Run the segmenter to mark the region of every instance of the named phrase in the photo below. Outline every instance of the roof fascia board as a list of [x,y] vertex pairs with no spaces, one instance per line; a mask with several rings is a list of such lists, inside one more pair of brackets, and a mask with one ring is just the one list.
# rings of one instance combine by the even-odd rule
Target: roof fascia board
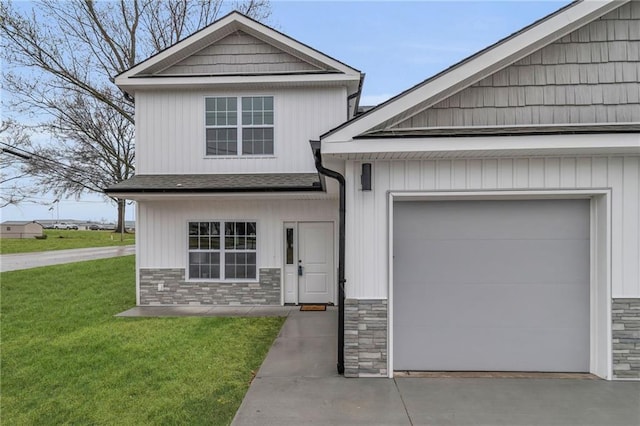
[[496,44],[478,55],[464,60],[450,69],[423,82],[381,105],[322,136],[321,139],[329,142],[346,141],[360,135],[423,102],[430,100],[419,112],[441,100],[439,95],[450,96],[486,77],[502,69],[601,16],[621,6],[631,0],[584,0],[566,8],[559,13],[553,15],[523,32]]
[[211,199],[220,200],[251,199],[249,200],[262,199],[276,200],[285,199],[320,200],[337,199],[337,194],[328,193],[319,189],[318,191],[288,192],[247,192],[229,193],[221,192],[215,193],[211,192],[207,193],[178,193],[174,192],[158,193],[143,193],[117,192],[109,193],[109,196],[125,199],[144,201],[156,201],[183,200],[195,199],[202,200]]
[[505,150],[522,151],[553,149],[564,149],[579,150],[600,149],[617,151],[621,149],[631,154],[640,155],[640,133],[599,133],[597,134],[538,135],[502,136],[461,136],[453,138],[439,137],[432,137],[397,139],[380,138],[364,139],[341,143],[322,142],[322,155],[344,157],[345,155],[378,154],[387,154],[413,152],[418,153],[432,153],[437,152],[448,153],[476,151],[501,151]]
[[254,76],[250,75],[202,76],[193,76],[188,78],[172,76],[168,77],[141,77],[131,78],[119,85],[123,89],[138,89],[171,88],[179,88],[186,87],[191,88],[233,85],[264,84],[318,83],[343,83],[347,84],[352,83],[356,88],[360,80],[360,75],[330,74],[324,73],[322,74],[297,74],[293,75],[287,74],[258,75]]
[[175,56],[177,62],[183,59],[179,54],[188,46],[200,42],[207,38],[216,39],[215,34],[220,33],[225,37],[229,31],[224,31],[225,27],[242,30],[266,42],[288,46],[292,49],[301,53],[296,56],[304,60],[305,55],[317,61],[346,74],[360,76],[360,71],[353,68],[275,30],[249,18],[237,12],[233,12],[197,32],[162,51],[119,75],[115,79],[116,85],[123,87],[127,79],[143,73],[147,69],[154,66],[163,61]]

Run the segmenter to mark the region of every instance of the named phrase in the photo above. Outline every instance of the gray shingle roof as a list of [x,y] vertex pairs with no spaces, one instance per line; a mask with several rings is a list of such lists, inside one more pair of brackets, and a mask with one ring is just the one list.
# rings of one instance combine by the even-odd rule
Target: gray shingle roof
[[317,173],[287,173],[285,174],[208,174],[186,175],[136,175],[129,179],[111,186],[104,191],[108,193],[184,193],[197,192],[201,193],[236,192],[276,192],[309,191],[321,191],[322,187]]
[[361,139],[383,137],[440,137],[463,136],[487,136],[530,135],[559,134],[583,134],[606,133],[636,133],[640,132],[640,124],[632,123],[619,124],[615,123],[607,123],[605,124],[583,125],[561,125],[501,126],[479,127],[458,127],[436,128],[394,129],[372,132],[355,139]]

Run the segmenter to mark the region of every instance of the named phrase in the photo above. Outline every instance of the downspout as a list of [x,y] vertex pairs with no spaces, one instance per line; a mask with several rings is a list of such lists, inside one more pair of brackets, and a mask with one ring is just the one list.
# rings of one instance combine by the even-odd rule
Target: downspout
[[339,311],[338,338],[338,355],[337,370],[339,374],[344,374],[344,318],[345,286],[346,281],[345,276],[345,224],[346,220],[345,215],[345,179],[343,175],[335,171],[325,168],[322,164],[322,159],[320,149],[321,144],[320,141],[310,141],[315,161],[315,166],[319,174],[337,180],[339,184],[339,232],[338,261],[338,307]]

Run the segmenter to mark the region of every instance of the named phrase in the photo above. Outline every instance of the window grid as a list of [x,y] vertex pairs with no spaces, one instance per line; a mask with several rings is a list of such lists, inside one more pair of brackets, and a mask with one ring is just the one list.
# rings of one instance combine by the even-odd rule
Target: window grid
[[[205,97],[206,151],[206,156],[266,155],[274,155],[274,100],[272,96],[251,96],[247,97]],[[240,105],[241,119],[238,119],[238,105]]]
[[215,222],[189,222],[189,239],[188,243],[189,261],[189,279],[233,280],[238,279],[246,279],[255,280],[257,276],[257,241],[256,222],[213,221]]

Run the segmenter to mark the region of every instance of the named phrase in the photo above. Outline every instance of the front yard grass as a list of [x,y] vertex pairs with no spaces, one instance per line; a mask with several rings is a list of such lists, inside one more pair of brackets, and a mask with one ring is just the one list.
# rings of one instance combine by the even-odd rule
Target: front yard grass
[[257,370],[283,323],[284,318],[117,318],[112,316],[135,305],[134,256],[130,256],[5,273],[1,273],[1,324],[2,348],[0,371],[2,390],[0,401],[0,422],[7,425],[99,424],[106,425],[191,424],[229,424],[247,391],[253,372]]
[[8,254],[80,248],[99,247],[135,244],[135,234],[129,233],[124,233],[124,241],[120,241],[120,234],[109,231],[89,231],[67,230],[56,230],[48,229],[43,231],[47,238],[45,239],[37,239],[33,238],[25,239],[12,239],[4,238],[0,240],[0,254]]

